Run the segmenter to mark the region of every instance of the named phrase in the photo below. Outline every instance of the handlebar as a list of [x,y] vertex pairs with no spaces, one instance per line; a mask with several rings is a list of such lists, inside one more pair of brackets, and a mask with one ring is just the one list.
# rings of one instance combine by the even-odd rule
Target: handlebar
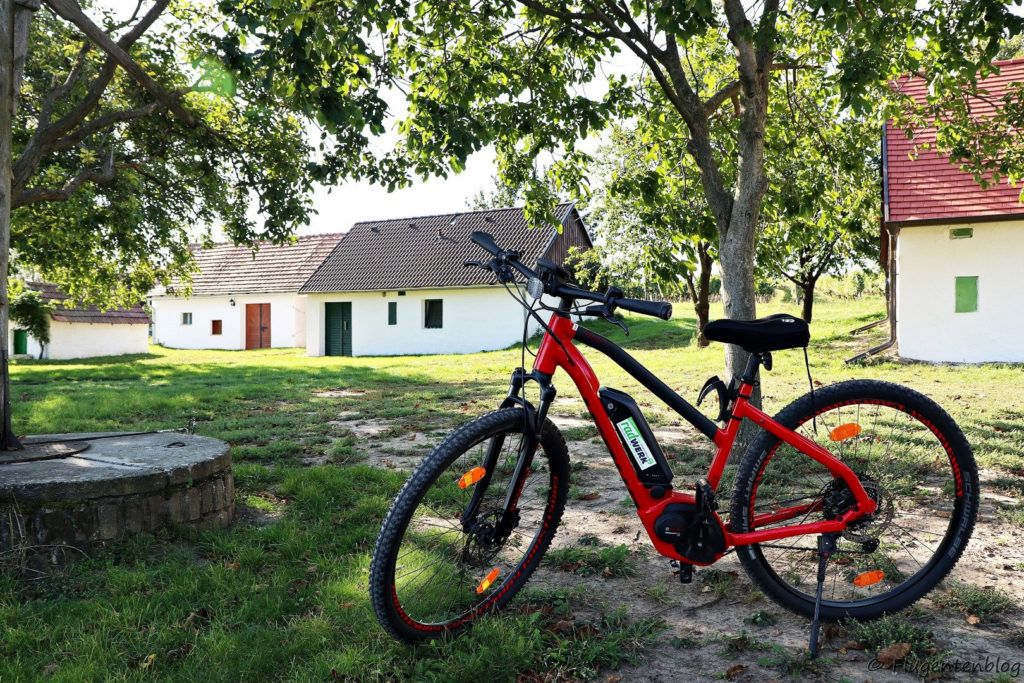
[[[670,319],[672,312],[672,303],[639,300],[622,297],[619,288],[612,287],[604,294],[584,290],[562,281],[563,271],[553,264],[540,259],[541,273],[536,272],[519,262],[517,252],[501,250],[493,236],[486,232],[474,231],[470,237],[473,242],[495,257],[487,266],[478,262],[467,262],[463,265],[477,265],[493,271],[501,278],[511,274],[508,267],[516,268],[527,279],[536,279],[542,283],[544,293],[566,300],[586,299],[603,305],[588,308],[586,312],[592,315],[611,316],[615,308],[621,308],[633,312],[666,320]],[[554,270],[561,271],[561,275]]]

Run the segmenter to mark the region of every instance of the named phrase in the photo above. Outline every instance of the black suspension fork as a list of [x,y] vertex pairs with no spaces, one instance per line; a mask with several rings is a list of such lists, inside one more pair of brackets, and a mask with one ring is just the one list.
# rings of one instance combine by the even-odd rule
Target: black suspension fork
[[[523,437],[512,478],[508,486],[495,528],[495,537],[499,538],[511,532],[518,520],[517,504],[539,443],[541,431],[549,408],[557,393],[550,381],[550,375],[536,371],[528,373],[521,366],[513,371],[508,394],[500,408],[520,406],[523,410]],[[483,464],[485,471],[484,477],[477,483],[470,501],[460,520],[464,528],[476,515],[504,446],[504,436],[491,439]],[[522,394],[527,381],[536,381],[540,388],[539,405],[535,408]]]

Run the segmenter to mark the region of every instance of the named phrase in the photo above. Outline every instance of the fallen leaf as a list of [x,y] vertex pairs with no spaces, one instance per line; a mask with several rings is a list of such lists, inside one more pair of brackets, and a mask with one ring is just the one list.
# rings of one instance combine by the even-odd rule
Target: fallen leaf
[[144,669],[150,667],[154,663],[157,655],[153,653],[146,656],[140,664],[140,667]]
[[613,674],[609,674],[606,679],[606,683],[618,683],[623,679],[619,676]]
[[346,602],[339,604],[339,608],[342,609],[350,609],[355,607],[355,603],[351,602]]
[[309,574],[315,574],[318,570],[318,566],[316,565],[310,565],[305,571]]
[[336,669],[332,667],[329,673],[329,677],[333,679],[337,679],[342,677],[341,676],[337,671]]
[[570,632],[573,630],[573,626],[572,622],[565,620],[561,620],[548,627],[548,630],[554,632]]
[[600,492],[593,492],[581,495],[577,498],[580,500],[592,500],[596,499],[600,497]]
[[603,571],[603,576],[607,578],[609,578],[613,577],[613,573],[610,568],[611,567],[606,566]]
[[566,563],[561,565],[560,568],[564,571],[573,571],[577,569],[582,565],[578,562],[576,563]]
[[302,553],[302,559],[308,559],[311,555],[312,553],[312,549],[308,549]]
[[728,668],[725,673],[724,676],[726,680],[730,680],[734,678],[744,671],[749,667],[745,666],[747,665],[737,664]]
[[897,643],[890,646],[879,651],[876,657],[882,668],[892,669],[897,661],[904,659],[911,650],[911,645],[905,642],[903,643]]
[[976,625],[980,623],[981,619],[977,616],[972,614],[968,614],[966,618],[967,623],[972,625]]
[[240,568],[240,562],[234,562],[232,563],[228,563],[226,566],[227,569],[234,571],[238,571]]

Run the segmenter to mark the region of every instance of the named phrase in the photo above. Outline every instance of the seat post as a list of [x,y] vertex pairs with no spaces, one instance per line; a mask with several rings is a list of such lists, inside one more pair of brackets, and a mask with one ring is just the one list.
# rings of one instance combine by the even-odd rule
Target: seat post
[[741,382],[752,384],[756,381],[757,374],[761,364],[761,355],[756,353],[750,353],[748,357],[746,368],[741,378]]

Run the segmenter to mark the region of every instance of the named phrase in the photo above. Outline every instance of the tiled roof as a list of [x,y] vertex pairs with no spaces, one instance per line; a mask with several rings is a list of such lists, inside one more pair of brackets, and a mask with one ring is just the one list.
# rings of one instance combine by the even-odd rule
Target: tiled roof
[[[519,251],[523,262],[532,265],[538,257],[545,255],[557,233],[557,229],[529,229],[521,207],[358,223],[353,227],[301,289],[303,293],[324,292],[370,291],[479,285],[494,283],[493,275],[478,268],[464,268],[464,260],[487,260],[487,253],[470,241],[470,234],[478,230],[491,233],[501,247]],[[574,209],[570,202],[556,206],[555,215],[563,224]]]
[[[199,271],[194,274],[192,281],[192,296],[248,294],[295,293],[341,240],[342,233],[301,236],[296,243],[280,245],[261,243],[255,255],[248,245],[219,244],[207,249],[196,247],[192,253]],[[166,291],[158,289],[151,292],[152,296],[173,296],[177,287],[172,284]]]
[[96,306],[80,307],[68,307],[64,303],[69,298],[55,285],[50,283],[34,282],[27,282],[28,288],[39,292],[44,301],[55,304],[55,308],[50,317],[57,322],[82,323],[127,324],[150,324],[150,318],[140,303],[130,308],[117,307],[105,311],[99,310]]
[[[945,156],[932,149],[922,150],[912,159],[915,146],[935,141],[936,133],[934,128],[914,130],[914,139],[907,139],[903,130],[888,124],[886,128],[887,190],[888,222],[898,222],[955,218],[977,218],[1019,214],[1024,214],[1024,205],[1019,200],[1021,188],[1012,186],[1004,179],[997,185],[984,189],[976,183],[971,174],[960,170]],[[991,75],[978,84],[989,94],[983,99],[971,98],[971,112],[980,116],[990,116],[995,109],[992,103],[998,103],[1012,83],[1024,83],[1024,59],[995,62],[1001,73]],[[920,101],[926,96],[926,85],[922,78],[904,77],[894,84],[895,89]]]

